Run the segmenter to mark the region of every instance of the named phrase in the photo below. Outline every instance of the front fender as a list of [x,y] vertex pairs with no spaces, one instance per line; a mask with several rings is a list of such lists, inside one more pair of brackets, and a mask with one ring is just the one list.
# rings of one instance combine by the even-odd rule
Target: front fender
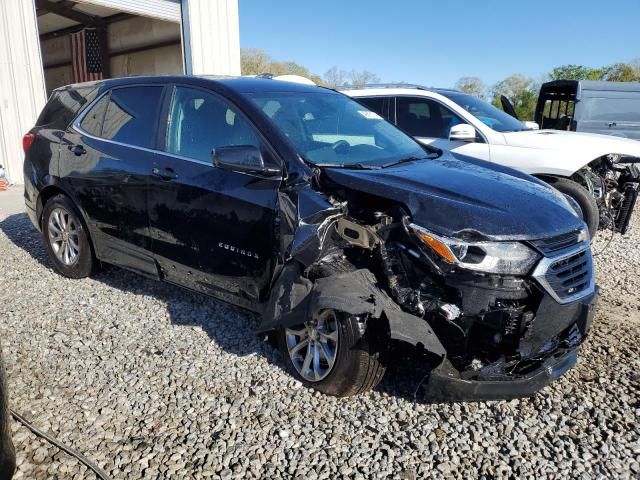
[[419,346],[443,359],[447,352],[431,328],[425,320],[402,311],[384,291],[378,288],[375,276],[368,270],[362,269],[321,278],[313,282],[301,275],[301,267],[295,262],[291,262],[284,269],[272,290],[272,295],[257,331],[262,332],[302,324],[322,310],[331,309],[354,315],[367,315],[374,319],[388,322],[390,338]]
[[550,150],[521,147],[506,145],[491,145],[491,157],[493,162],[513,168],[535,176],[548,175],[571,177],[574,173],[590,163],[600,155],[589,155],[578,152],[570,152],[548,149]]

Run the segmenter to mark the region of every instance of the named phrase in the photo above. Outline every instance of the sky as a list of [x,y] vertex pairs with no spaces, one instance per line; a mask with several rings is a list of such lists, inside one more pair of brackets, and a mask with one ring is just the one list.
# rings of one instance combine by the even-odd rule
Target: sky
[[433,86],[450,87],[462,76],[478,76],[487,84],[495,83],[514,73],[520,73],[540,81],[553,67],[568,64],[579,64],[596,67],[619,62],[627,62],[640,57],[640,0],[511,0],[461,0],[453,1],[413,0],[315,0],[239,0],[241,48],[261,48],[278,61],[293,60],[309,68],[312,73],[322,75],[333,66],[346,70],[368,70],[378,75],[383,82],[402,81]]

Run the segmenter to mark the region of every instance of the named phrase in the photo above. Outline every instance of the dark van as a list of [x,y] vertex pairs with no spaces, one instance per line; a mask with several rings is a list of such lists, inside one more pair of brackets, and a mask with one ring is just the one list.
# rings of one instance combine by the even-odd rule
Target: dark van
[[436,398],[508,398],[532,394],[571,368],[588,330],[597,293],[588,231],[564,196],[546,184],[523,173],[486,162],[462,158],[419,143],[351,98],[329,89],[263,78],[224,78],[175,76],[116,79],[66,87],[55,91],[35,127],[24,137],[25,202],[34,225],[41,231],[53,265],[64,277],[88,277],[105,262],[212,296],[258,313],[261,320],[256,330],[274,335],[292,372],[302,383],[329,394],[343,396],[361,393],[377,385],[385,372],[388,347],[396,341],[412,346],[424,355],[421,365],[429,375],[427,390]]
[[540,91],[535,116],[535,120],[541,129],[552,129],[604,134],[640,140],[640,82],[614,82],[578,80],[557,80],[542,84]]

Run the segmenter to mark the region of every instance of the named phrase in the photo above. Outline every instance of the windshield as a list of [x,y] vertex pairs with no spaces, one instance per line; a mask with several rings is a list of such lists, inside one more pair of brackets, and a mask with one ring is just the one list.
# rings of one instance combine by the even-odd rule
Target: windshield
[[377,114],[346,96],[329,92],[267,92],[248,95],[258,106],[289,139],[304,159],[315,165],[328,166],[383,166],[411,158],[427,158],[425,150],[411,138],[383,119]]
[[523,123],[490,104],[473,96],[461,93],[441,93],[445,96],[466,110],[492,129],[501,132],[509,132],[527,130]]

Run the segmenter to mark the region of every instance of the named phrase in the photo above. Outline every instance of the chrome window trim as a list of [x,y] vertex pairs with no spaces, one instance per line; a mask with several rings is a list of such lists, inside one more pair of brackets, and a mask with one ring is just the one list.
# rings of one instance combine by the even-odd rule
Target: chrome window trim
[[[582,245],[562,255],[551,257],[544,256],[539,262],[533,271],[532,276],[554,300],[561,304],[566,304],[574,302],[590,295],[594,293],[596,284],[593,260],[588,243],[587,246]],[[591,277],[587,288],[565,298],[560,298],[548,282],[546,276],[552,264],[566,259],[584,252],[588,252],[589,257],[591,264],[590,269]]]
[[[71,127],[75,132],[92,139],[111,144],[125,147],[147,152],[171,157],[202,165],[210,166],[212,168],[218,168],[212,162],[208,162],[176,154],[161,150],[148,148],[139,146],[116,141],[97,136],[90,133],[83,129],[80,124],[84,118],[93,107],[96,102],[109,93],[114,89],[110,89],[99,96],[87,106],[73,122]],[[278,179],[282,180],[282,175],[274,176],[259,175],[232,170],[236,173],[247,175],[254,177],[258,176],[262,178],[267,178],[276,180]]]

